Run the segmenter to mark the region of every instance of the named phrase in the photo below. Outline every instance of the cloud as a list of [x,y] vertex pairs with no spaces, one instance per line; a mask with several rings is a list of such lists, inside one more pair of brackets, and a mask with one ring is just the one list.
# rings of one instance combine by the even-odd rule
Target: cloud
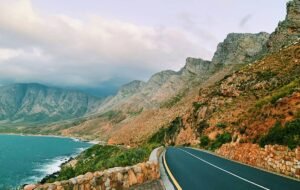
[[66,15],[42,15],[35,8],[30,0],[1,0],[0,5],[0,81],[23,82],[39,82],[54,85],[91,87],[98,86],[104,82],[115,78],[132,79],[145,79],[152,73],[164,69],[177,69],[184,64],[185,57],[190,56],[202,56],[207,59],[210,55],[210,52],[200,47],[198,43],[193,38],[191,34],[181,29],[169,27],[157,28],[158,27],[138,25],[120,20],[113,20],[100,17],[96,15],[88,15],[86,19],[82,20],[70,17]]

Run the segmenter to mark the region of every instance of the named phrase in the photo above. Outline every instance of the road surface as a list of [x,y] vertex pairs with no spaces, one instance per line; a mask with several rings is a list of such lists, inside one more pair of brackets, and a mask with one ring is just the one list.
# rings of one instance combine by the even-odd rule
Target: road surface
[[198,150],[187,148],[176,148],[172,147],[167,149],[165,156],[166,169],[170,171],[170,177],[174,183],[179,185],[178,189],[182,188],[184,190],[228,190],[258,190],[262,189],[267,190],[300,190],[300,181],[295,180],[264,171],[238,163]]

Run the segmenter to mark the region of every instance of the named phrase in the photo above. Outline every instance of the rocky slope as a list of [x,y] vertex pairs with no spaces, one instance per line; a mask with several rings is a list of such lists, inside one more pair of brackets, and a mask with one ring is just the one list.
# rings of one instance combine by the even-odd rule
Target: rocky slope
[[38,84],[12,84],[14,85],[5,86],[0,88],[0,117],[1,123],[44,123],[79,117],[83,116],[94,111],[101,103],[101,100],[87,95],[81,92],[50,87]]
[[207,61],[197,58],[187,58],[185,66],[181,70],[177,72],[169,70],[160,72],[155,74],[145,83],[139,82],[139,87],[137,91],[130,91],[131,93],[126,96],[121,95],[126,88],[131,88],[130,84],[123,87],[118,94],[105,104],[100,107],[99,111],[108,111],[108,109],[112,109],[129,110],[134,107],[136,110],[130,110],[136,112],[143,109],[156,108],[170,104],[172,100],[179,99],[183,96],[186,91],[204,82],[214,73],[225,65],[236,64],[246,64],[255,58],[261,51],[269,36],[267,33],[249,34],[243,34],[233,33],[228,35],[224,42],[219,44],[217,51],[211,61]]
[[[267,33],[259,33],[257,34],[231,34],[227,37],[236,41],[230,44],[227,39],[218,46],[218,50],[214,57],[212,62],[194,58],[187,58],[185,66],[179,72],[171,71],[163,71],[154,75],[145,83],[138,81],[126,85],[120,90],[116,96],[106,101],[99,109],[99,115],[94,117],[83,120],[75,124],[61,130],[62,126],[58,125],[52,126],[46,130],[65,135],[92,137],[106,140],[110,139],[110,142],[124,144],[138,142],[152,134],[164,125],[171,121],[186,110],[198,93],[200,88],[210,86],[224,77],[248,63],[252,56],[257,56],[260,50],[265,46]],[[247,49],[239,48],[248,45],[254,49]],[[227,53],[229,56],[222,56]],[[131,134],[135,134],[134,138]],[[232,53],[233,49],[235,53]]]
[[[286,20],[280,23],[275,32],[270,35],[263,33],[257,34],[260,39],[246,45],[253,48],[248,49],[246,48],[238,49],[246,42],[250,39],[249,35],[239,35],[241,40],[236,40],[234,34],[228,35],[232,42],[226,39],[219,46],[213,60],[214,65],[231,65],[225,63],[244,63],[245,66],[232,73],[235,69],[231,69],[223,79],[217,78],[222,69],[216,72],[206,80],[207,82],[215,78],[210,85],[205,85],[205,82],[197,85],[199,91],[198,95],[191,93],[195,90],[189,89],[190,95],[185,96],[181,101],[167,110],[157,110],[135,119],[127,124],[121,125],[121,129],[110,138],[110,142],[115,143],[123,142],[121,140],[114,137],[127,132],[128,131],[138,133],[139,128],[145,129],[144,125],[150,126],[157,130],[162,127],[173,128],[172,133],[166,136],[166,132],[163,130],[164,142],[171,144],[196,144],[201,143],[201,138],[207,139],[209,146],[214,149],[229,141],[238,142],[259,142],[262,137],[278,122],[283,125],[300,117],[300,102],[299,98],[300,78],[299,53],[300,47],[295,36],[299,35],[299,26],[295,24],[300,17],[299,0],[294,0],[287,4],[288,9]],[[290,23],[292,20],[294,24],[293,32],[285,34],[281,39],[275,39],[279,31],[283,30],[282,23]],[[265,47],[260,46],[255,49],[252,45],[257,42],[262,42]],[[138,139],[145,138],[146,134],[138,138],[131,138],[131,142],[138,142]],[[278,43],[288,45],[284,48],[276,48]],[[173,125],[175,121],[179,121],[180,125]],[[273,42],[273,46],[268,45],[268,43]],[[148,117],[156,121],[149,121]],[[124,143],[129,141],[123,139]],[[240,51],[234,52],[235,49]],[[131,137],[126,136],[127,139]]]

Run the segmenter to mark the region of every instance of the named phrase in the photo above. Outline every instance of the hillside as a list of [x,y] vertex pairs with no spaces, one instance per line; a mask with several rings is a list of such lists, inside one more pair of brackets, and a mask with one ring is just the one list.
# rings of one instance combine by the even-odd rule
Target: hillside
[[[129,144],[139,142],[146,138],[154,132],[177,117],[183,114],[198,93],[200,87],[209,86],[220,80],[225,76],[240,68],[259,55],[268,39],[269,35],[265,33],[251,34],[241,34],[233,33],[228,35],[224,42],[220,43],[212,61],[205,61],[201,59],[191,58],[187,58],[185,66],[179,72],[171,71],[164,71],[154,74],[147,82],[135,81],[124,86],[120,89],[117,95],[105,101],[98,110],[99,114],[82,120],[72,124],[60,124],[54,125],[45,129],[47,133],[51,133],[89,138],[97,138],[102,140],[106,140],[110,139],[110,143]],[[37,133],[45,133],[44,129],[39,129]],[[245,46],[253,47],[251,48],[240,48]],[[129,135],[134,133],[136,136]],[[232,43],[228,43],[229,39]],[[224,56],[227,52],[228,56]]]

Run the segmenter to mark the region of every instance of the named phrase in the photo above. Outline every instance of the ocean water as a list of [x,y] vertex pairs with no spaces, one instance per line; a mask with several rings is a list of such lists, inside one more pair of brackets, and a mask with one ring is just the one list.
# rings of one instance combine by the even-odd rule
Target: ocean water
[[6,135],[0,135],[0,189],[4,189],[18,186],[22,184],[33,183],[38,181],[47,175],[51,174],[59,170],[60,165],[71,157],[75,156],[85,149],[91,146],[90,143],[79,141],[75,139],[67,138],[52,137],[30,136]]

